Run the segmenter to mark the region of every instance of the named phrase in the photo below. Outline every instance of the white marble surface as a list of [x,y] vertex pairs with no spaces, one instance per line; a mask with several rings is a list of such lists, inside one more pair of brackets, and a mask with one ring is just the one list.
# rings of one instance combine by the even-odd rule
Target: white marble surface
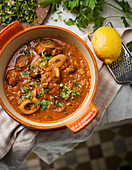
[[[131,85],[123,85],[121,89],[111,104],[107,109],[101,122],[101,126],[102,125],[109,123],[118,122],[122,120],[127,120],[132,118],[132,88],[129,86]],[[62,11],[64,13],[60,14],[62,17],[62,21],[59,20],[56,22],[53,20],[58,18],[58,15],[56,11],[54,14],[52,14],[50,13],[47,18],[47,21],[44,23],[47,25],[55,25],[63,27],[68,29],[80,36],[87,34],[92,31],[92,25],[89,25],[85,32],[80,31],[77,27],[76,25],[71,26],[67,26],[63,21],[63,19],[70,18],[75,18],[74,14],[69,13],[68,11],[64,11],[62,9],[62,7],[60,7],[58,11]],[[106,6],[102,15],[102,16],[106,17],[107,16],[116,16],[114,15],[122,16],[122,14],[116,10],[111,7],[107,6]],[[111,21],[115,28],[117,28],[124,27],[124,26],[121,19],[118,17],[116,18],[112,18],[105,20],[104,24],[108,22],[109,21]],[[132,7],[132,0],[127,0],[130,4]],[[130,21],[129,23],[132,28],[132,22]],[[109,0],[110,4],[114,2],[111,0]]]

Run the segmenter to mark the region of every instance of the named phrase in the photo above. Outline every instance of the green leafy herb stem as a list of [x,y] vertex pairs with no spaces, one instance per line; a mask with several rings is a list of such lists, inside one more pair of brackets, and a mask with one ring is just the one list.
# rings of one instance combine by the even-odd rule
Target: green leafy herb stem
[[[102,26],[103,23],[105,19],[112,17],[114,17],[113,16],[103,17],[101,15],[104,9],[105,4],[106,5],[111,7],[119,11],[124,15],[122,16],[120,16],[125,26],[126,27],[130,25],[126,19],[128,19],[132,20],[132,9],[127,1],[123,0],[113,0],[119,7],[116,6],[109,2],[105,0],[43,0],[38,3],[44,7],[45,7],[51,4],[52,4],[52,13],[56,11],[59,6],[62,5],[63,9],[64,10],[68,10],[72,13],[74,13],[76,14],[76,18],[74,20],[71,18],[67,19],[69,20],[64,19],[65,24],[70,25],[76,24],[80,30],[82,30],[86,28],[90,23],[94,23],[93,29],[95,30],[101,26]],[[114,16],[115,17],[120,17],[118,16]],[[56,20],[57,22],[57,19]]]

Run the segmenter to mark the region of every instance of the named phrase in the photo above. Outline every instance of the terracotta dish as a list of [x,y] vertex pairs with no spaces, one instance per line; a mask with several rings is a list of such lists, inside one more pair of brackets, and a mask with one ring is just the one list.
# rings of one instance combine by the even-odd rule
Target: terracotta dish
[[[56,26],[46,25],[36,26],[25,28],[18,22],[16,21],[9,25],[0,32],[0,103],[3,108],[13,119],[26,126],[32,128],[44,130],[54,129],[64,127],[68,127],[73,132],[77,132],[90,123],[91,123],[98,113],[98,109],[92,104],[98,87],[98,70],[95,58],[89,47],[87,45],[82,39],[72,32],[66,29]],[[31,47],[30,52],[26,50],[24,55],[21,54],[17,55],[21,48],[26,44]],[[11,62],[15,63],[14,68],[11,71]],[[81,89],[83,83],[89,87]],[[79,83],[77,77],[80,73],[81,79]],[[17,103],[17,93],[20,98],[20,102]],[[34,41],[37,45],[32,49],[32,43],[34,44]],[[31,83],[35,83],[38,82],[36,86],[31,86]],[[18,79],[15,82],[13,75]],[[35,54],[39,57],[34,59]],[[30,76],[26,78],[25,73]],[[72,84],[68,84],[72,79]],[[28,83],[29,84],[28,93],[27,91]],[[16,96],[11,92],[11,88]],[[70,51],[70,47],[74,49]],[[52,78],[48,76],[52,74]],[[19,91],[15,90],[19,87]],[[89,73],[88,78],[86,73]],[[41,39],[37,40],[39,36]],[[68,54],[68,47],[70,52]],[[21,78],[19,79],[17,73]],[[54,117],[58,114],[57,118]],[[44,44],[46,48],[43,48]],[[36,50],[33,53],[32,50]],[[44,106],[46,101],[46,107]],[[69,109],[65,107],[71,107]],[[17,88],[17,83],[19,84]],[[38,114],[41,116],[36,116]],[[37,73],[35,72],[36,68]],[[47,80],[45,77],[46,74]],[[78,102],[78,105],[75,103]],[[45,120],[43,117],[44,114]],[[13,60],[14,57],[15,62]],[[82,93],[82,100],[81,96]]]

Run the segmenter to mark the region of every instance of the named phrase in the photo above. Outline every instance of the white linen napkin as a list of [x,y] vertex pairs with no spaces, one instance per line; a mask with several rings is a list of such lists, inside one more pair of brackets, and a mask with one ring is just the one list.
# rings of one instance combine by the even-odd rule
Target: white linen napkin
[[[49,164],[55,160],[61,155],[71,150],[75,147],[81,142],[86,141],[92,134],[94,130],[99,124],[103,116],[106,109],[111,103],[114,98],[121,87],[121,85],[117,84],[110,73],[105,65],[101,61],[96,58],[98,66],[99,72],[99,84],[97,93],[96,97],[94,101],[95,106],[97,106],[99,110],[99,114],[91,123],[78,133],[73,133],[67,128],[50,132],[36,130],[27,128],[15,121],[3,111],[0,105],[0,163],[0,169],[5,169],[16,170],[28,155],[32,151],[36,153],[42,160]],[[119,28],[117,30],[123,38],[125,43],[132,40],[132,28],[127,29]],[[84,40],[90,47],[92,50],[91,42],[88,40],[87,35],[83,37]]]

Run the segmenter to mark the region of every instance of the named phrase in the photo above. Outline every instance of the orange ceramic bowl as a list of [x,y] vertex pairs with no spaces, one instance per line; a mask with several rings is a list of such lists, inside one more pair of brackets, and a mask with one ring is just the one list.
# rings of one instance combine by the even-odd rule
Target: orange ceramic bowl
[[[28,28],[23,28],[23,27],[18,21],[12,23],[8,26],[1,32],[0,33],[0,103],[3,108],[13,119],[26,126],[32,128],[46,130],[59,128],[63,127],[67,127],[73,132],[77,132],[90,123],[96,117],[98,113],[98,109],[93,105],[93,101],[96,93],[97,92],[98,80],[98,70],[97,66],[96,61],[93,54],[90,49],[87,45],[82,39],[72,32],[66,29],[56,26],[46,25],[36,26]],[[4,75],[7,64],[10,58],[17,49],[22,45],[26,43],[31,40],[38,38],[39,37],[56,38],[60,38],[73,44],[77,47],[84,56],[85,57],[90,69],[91,75],[91,88],[89,94],[85,99],[83,103],[79,109],[70,115],[60,120],[56,121],[42,123],[40,122],[35,122],[27,119],[16,112],[7,99],[5,94],[3,88]]]

